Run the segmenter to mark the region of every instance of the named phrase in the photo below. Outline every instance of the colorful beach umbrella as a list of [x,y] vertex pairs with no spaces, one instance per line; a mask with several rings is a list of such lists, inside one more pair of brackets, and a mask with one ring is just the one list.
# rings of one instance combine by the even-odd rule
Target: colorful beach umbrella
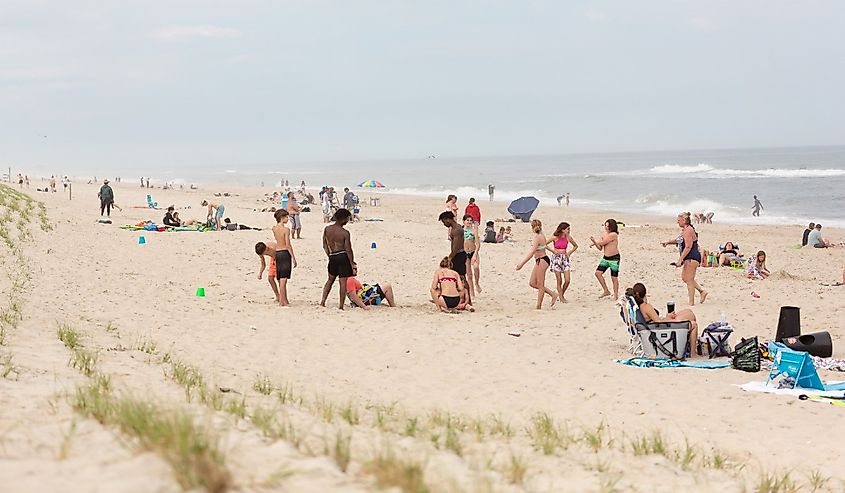
[[380,182],[376,180],[367,180],[358,184],[358,187],[363,188],[385,188],[385,186]]

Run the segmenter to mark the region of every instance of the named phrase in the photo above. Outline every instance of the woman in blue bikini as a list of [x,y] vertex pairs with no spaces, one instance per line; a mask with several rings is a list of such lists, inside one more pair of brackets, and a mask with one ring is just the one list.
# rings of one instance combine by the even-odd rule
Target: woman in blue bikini
[[683,237],[679,246],[681,250],[680,255],[680,259],[676,264],[676,266],[682,267],[682,280],[687,286],[690,306],[695,305],[695,293],[697,290],[700,294],[700,302],[704,303],[708,294],[695,280],[696,271],[700,264],[702,259],[698,244],[698,235],[691,223],[690,216],[682,213],[677,216],[678,225],[683,228]]

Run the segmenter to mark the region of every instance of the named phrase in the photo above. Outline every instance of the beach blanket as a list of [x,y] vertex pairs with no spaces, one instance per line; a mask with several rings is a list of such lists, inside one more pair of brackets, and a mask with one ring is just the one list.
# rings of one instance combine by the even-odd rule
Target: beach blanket
[[[195,231],[204,232],[209,231],[213,231],[213,228],[208,228],[202,225],[196,226],[172,227],[166,227],[163,232],[174,232]],[[125,224],[120,226],[120,229],[131,231],[139,231],[156,232],[159,230],[151,230],[147,229],[143,226]]]
[[[802,395],[815,396],[832,397],[836,398],[841,397],[845,397],[845,390],[836,390],[826,391],[814,389],[798,388],[778,388],[775,386],[767,386],[765,381],[754,381],[744,384],[736,385],[744,391],[770,393],[780,395],[798,396]],[[827,383],[832,385],[842,383],[837,381],[832,381]]]
[[621,359],[614,360],[620,364],[644,368],[686,368],[715,369],[730,367],[730,361],[715,361],[711,360],[705,361],[685,361],[662,359],[639,357],[635,357],[627,360]]

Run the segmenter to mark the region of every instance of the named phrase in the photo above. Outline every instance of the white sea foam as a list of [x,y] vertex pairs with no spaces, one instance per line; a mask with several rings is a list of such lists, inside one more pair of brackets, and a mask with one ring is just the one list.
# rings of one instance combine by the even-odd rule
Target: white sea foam
[[748,169],[718,168],[702,163],[694,166],[687,166],[670,164],[652,167],[648,171],[653,174],[662,175],[683,175],[696,174],[708,178],[819,178],[845,176],[845,169],[829,168],[782,168]]
[[689,166],[669,164],[665,165],[652,167],[649,171],[656,174],[674,174],[697,173],[705,173],[714,170],[714,168],[707,164],[702,163],[694,166]]

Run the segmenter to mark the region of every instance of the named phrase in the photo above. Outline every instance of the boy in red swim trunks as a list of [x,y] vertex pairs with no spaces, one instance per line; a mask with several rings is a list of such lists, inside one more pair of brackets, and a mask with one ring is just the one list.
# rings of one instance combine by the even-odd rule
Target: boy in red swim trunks
[[274,300],[278,300],[279,294],[276,278],[276,271],[275,252],[277,246],[275,242],[258,242],[255,246],[255,251],[260,259],[260,267],[258,275],[258,280],[262,279],[263,272],[267,266],[264,256],[269,257],[268,281],[274,293]]

